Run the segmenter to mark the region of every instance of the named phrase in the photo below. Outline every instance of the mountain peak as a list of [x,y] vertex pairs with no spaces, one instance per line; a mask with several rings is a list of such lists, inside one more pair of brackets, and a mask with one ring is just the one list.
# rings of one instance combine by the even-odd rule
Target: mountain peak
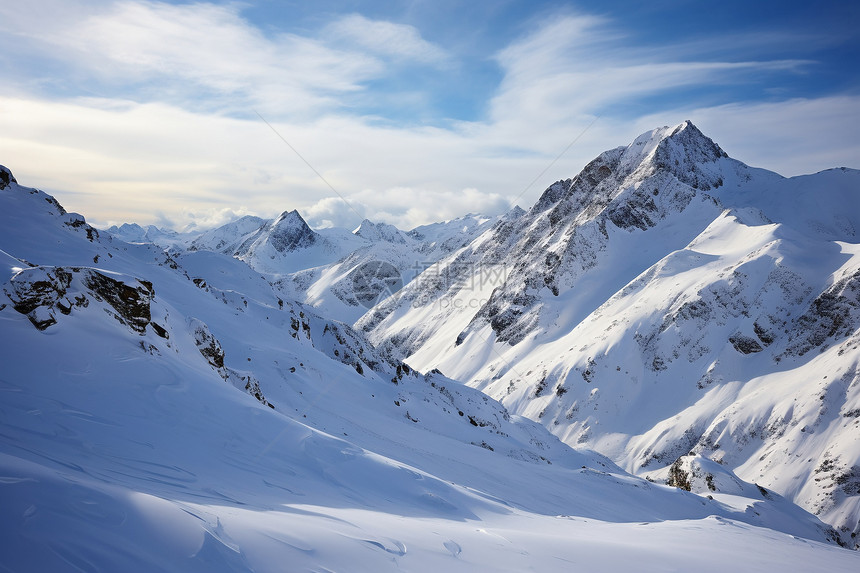
[[375,227],[375,223],[370,220],[366,218],[361,221],[359,226],[352,233],[359,236],[365,236],[361,233],[365,233],[371,228]]
[[297,210],[283,212],[275,221],[272,225],[269,235],[269,240],[275,250],[282,253],[310,246],[316,242],[317,236],[315,232],[308,226]]
[[660,143],[664,148],[673,145],[683,148],[688,154],[695,153],[699,155],[699,161],[714,161],[728,156],[715,142],[700,131],[690,120],[686,120],[673,128],[670,134]]
[[705,135],[688,119],[674,126],[665,126],[643,133],[624,149],[620,162],[622,169],[631,173],[638,171],[643,168],[650,170],[667,170],[684,182],[686,174],[695,169],[695,164],[711,163],[728,156],[714,141]]
[[273,226],[288,225],[292,226],[294,225],[303,226],[301,225],[307,226],[307,224],[296,209],[289,211],[284,211],[274,222]]
[[720,161],[729,157],[712,139],[705,135],[688,119],[678,125],[659,127],[641,134],[628,145],[605,151],[592,161],[574,178],[556,182],[547,189],[532,210],[543,211],[574,195],[578,195],[577,203],[593,203],[590,213],[599,212],[621,190],[636,187],[648,178],[668,176],[696,190],[708,190],[720,187],[723,182]]
[[508,221],[512,221],[526,214],[526,210],[518,205],[514,205],[510,210],[503,214],[502,218]]
[[406,242],[402,232],[394,226],[383,222],[375,223],[368,219],[364,219],[359,226],[353,233],[358,236],[373,241],[382,241],[401,244]]

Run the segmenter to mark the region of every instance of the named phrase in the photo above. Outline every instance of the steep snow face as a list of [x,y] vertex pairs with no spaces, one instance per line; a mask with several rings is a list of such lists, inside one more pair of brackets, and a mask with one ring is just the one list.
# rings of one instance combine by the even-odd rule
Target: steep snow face
[[[6,569],[52,571],[76,568],[118,571],[283,571],[283,566],[313,570],[371,569],[376,570],[568,570],[571,562],[622,571],[636,565],[655,570],[676,559],[704,571],[722,571],[740,558],[751,571],[795,566],[853,570],[859,555],[825,544],[834,535],[819,520],[768,491],[743,482],[727,471],[717,472],[717,485],[737,484],[711,499],[633,477],[596,453],[571,449],[533,421],[511,414],[498,402],[437,372],[422,374],[372,348],[360,333],[281,297],[263,277],[236,258],[213,252],[187,252],[172,258],[150,245],[132,245],[88,231],[82,216],[69,217],[51,197],[11,182],[0,193],[0,394],[0,535],[7,541],[0,562]],[[677,468],[677,479],[696,472],[700,465]]]
[[742,478],[776,490],[839,527],[844,542],[853,546],[860,528],[860,492],[855,485],[860,459],[853,405],[858,400],[857,351],[860,322],[855,289],[860,221],[860,172],[844,168],[790,179],[734,161],[690,123],[645,133],[629,145],[602,153],[574,178],[553,184],[524,217],[486,232],[460,252],[445,259],[363,317],[356,325],[385,351],[419,369],[437,368],[488,393],[515,412],[540,421],[567,443],[595,447],[629,470],[662,479],[677,457],[693,451],[728,464]]

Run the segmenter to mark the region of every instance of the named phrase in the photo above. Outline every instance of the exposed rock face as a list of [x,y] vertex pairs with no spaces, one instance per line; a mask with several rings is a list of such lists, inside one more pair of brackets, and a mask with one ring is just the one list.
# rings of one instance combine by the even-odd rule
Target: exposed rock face
[[131,285],[94,270],[89,270],[84,279],[84,283],[92,292],[97,299],[106,301],[116,312],[119,320],[142,335],[151,319],[150,303],[154,295],[152,284],[146,281],[138,281],[138,285]]
[[282,253],[292,251],[313,245],[316,241],[317,237],[297,211],[295,210],[288,212],[284,212],[272,225],[268,233],[270,243],[275,250]]
[[19,312],[26,315],[33,325],[41,331],[57,323],[57,312],[68,316],[74,308],[87,307],[92,300],[106,303],[107,309],[114,318],[139,334],[143,334],[151,320],[150,306],[154,293],[151,283],[117,275],[113,277],[95,269],[71,267],[51,267],[41,266],[20,270],[9,282],[10,289],[4,286],[4,291],[13,303],[13,307]]
[[56,323],[55,311],[60,310],[65,314],[69,313],[75,303],[65,298],[72,279],[71,273],[61,268],[56,268],[34,267],[36,268],[22,270],[14,276],[10,282],[12,289],[4,291],[13,303],[13,308],[22,314],[26,315],[32,324],[39,330],[43,330]]
[[756,339],[739,333],[734,333],[729,339],[729,341],[737,351],[746,354],[761,352],[763,348]]
[[193,335],[197,347],[201,354],[213,368],[220,369],[224,367],[224,362],[225,354],[219,342],[211,332],[206,324],[197,319],[191,318],[189,321],[189,326]]
[[67,213],[64,222],[65,225],[74,229],[81,230],[86,233],[87,239],[91,242],[93,242],[99,238],[99,231],[88,224],[82,215],[75,213]]
[[838,281],[815,298],[806,312],[797,319],[794,326],[798,335],[788,347],[785,353],[801,356],[815,348],[826,348],[829,341],[853,338],[856,346],[857,337],[851,337],[852,333],[860,332],[860,270]]
[[406,244],[406,239],[403,233],[398,229],[392,225],[384,223],[375,223],[365,218],[360,225],[353,233],[371,241],[383,241],[398,244]]

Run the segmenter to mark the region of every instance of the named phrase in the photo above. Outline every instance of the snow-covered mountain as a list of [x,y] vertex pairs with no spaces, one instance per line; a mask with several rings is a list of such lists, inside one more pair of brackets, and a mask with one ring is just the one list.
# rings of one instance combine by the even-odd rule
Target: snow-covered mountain
[[255,217],[247,216],[202,234],[189,244],[189,251],[210,250],[230,255],[242,260],[256,270],[271,275],[285,274],[330,263],[340,258],[355,249],[358,241],[351,235],[338,231],[322,234],[311,229],[296,210],[284,212],[274,220],[265,220]]
[[136,223],[125,223],[119,226],[114,225],[104,230],[116,238],[128,243],[152,243],[168,249],[184,249],[189,242],[196,238],[197,233],[182,233],[167,229],[163,229],[153,225],[149,225],[144,227]]
[[133,243],[150,243],[165,249],[178,259],[188,252],[215,252],[230,255],[243,261],[262,275],[279,290],[283,298],[300,301],[314,308],[319,313],[352,323],[378,302],[392,294],[441,258],[465,246],[482,232],[500,220],[512,220],[524,212],[517,207],[501,217],[488,217],[472,214],[451,220],[418,227],[407,232],[385,223],[375,223],[366,219],[353,231],[341,228],[311,229],[296,210],[285,212],[274,221],[252,216],[245,216],[217,228],[200,233],[178,233],[151,226],[145,229],[136,224],[126,224],[105,230],[116,238]]
[[196,251],[200,250],[217,252],[232,255],[238,252],[241,245],[257,236],[268,226],[270,222],[255,216],[243,216],[236,220],[216,228],[198,234],[189,242],[188,250]]
[[326,316],[333,316],[350,323],[355,322],[370,308],[394,293],[440,259],[463,248],[482,232],[500,221],[516,218],[522,210],[514,209],[507,214],[492,218],[471,215],[414,229],[405,233],[390,225],[365,220],[353,233],[364,242],[354,246],[354,250],[333,263],[292,273],[276,279],[276,284],[286,297],[302,301]]
[[435,368],[486,392],[514,412],[540,422],[567,443],[595,448],[629,471],[658,480],[697,468],[713,468],[712,459],[744,479],[780,493],[837,527],[844,543],[857,547],[860,520],[860,171],[842,168],[790,179],[733,160],[690,122],[645,133],[629,145],[602,153],[574,178],[552,184],[526,215],[485,232],[464,249],[452,254],[361,318],[356,325],[386,352],[420,370]]
[[233,256],[202,250],[168,254],[152,244],[129,244],[90,227],[82,216],[68,213],[48,194],[18,185],[8,170],[0,167],[0,364],[0,535],[5,541],[0,563],[8,571],[265,571],[300,570],[568,570],[575,564],[597,569],[662,568],[677,561],[701,571],[720,571],[740,560],[749,571],[803,565],[838,570],[856,569],[859,554],[835,547],[833,530],[774,491],[743,482],[726,466],[712,467],[698,457],[674,473],[702,467],[723,490],[699,495],[631,476],[597,453],[569,447],[536,422],[510,413],[498,402],[437,372],[420,373],[368,344],[360,332],[287,299],[261,274]]

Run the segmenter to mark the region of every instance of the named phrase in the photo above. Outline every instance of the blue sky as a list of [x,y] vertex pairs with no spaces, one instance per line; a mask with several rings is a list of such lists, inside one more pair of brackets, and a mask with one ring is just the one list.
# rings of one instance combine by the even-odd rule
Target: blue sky
[[[131,0],[38,0],[0,7],[0,162],[12,169],[22,184],[42,187],[96,224],[131,221],[183,228],[212,226],[243,214],[270,216],[297,207],[313,225],[356,226],[362,216],[407,227],[473,212],[498,213],[517,203],[527,208],[552,181],[572,176],[602,150],[626,144],[642,131],[691,119],[734,158],[790,176],[837,166],[860,167],[860,34],[860,8],[850,2],[595,2],[475,1],[159,2]],[[260,115],[324,177],[326,184],[273,132]],[[530,187],[530,183],[574,140],[569,150]]]

